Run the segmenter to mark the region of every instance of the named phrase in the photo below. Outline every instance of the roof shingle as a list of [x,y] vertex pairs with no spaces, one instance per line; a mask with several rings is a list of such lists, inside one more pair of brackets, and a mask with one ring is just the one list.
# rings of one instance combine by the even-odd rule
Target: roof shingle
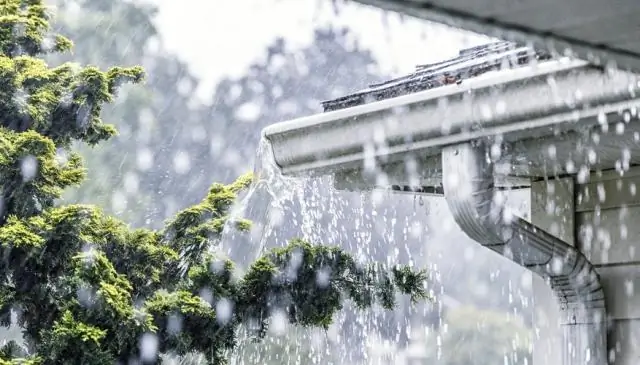
[[528,65],[538,61],[552,59],[551,55],[545,52],[537,51],[529,47],[519,45],[509,42],[501,41],[461,50],[456,58],[432,64],[417,65],[415,71],[408,75],[377,84],[372,84],[368,88],[349,95],[332,100],[321,102],[325,112],[342,109],[417,92],[455,83],[460,83],[467,79],[491,72]]

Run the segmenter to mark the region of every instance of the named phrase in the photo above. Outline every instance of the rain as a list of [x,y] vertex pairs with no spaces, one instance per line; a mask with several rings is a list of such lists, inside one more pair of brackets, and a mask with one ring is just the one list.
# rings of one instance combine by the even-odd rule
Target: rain
[[[580,9],[535,1],[499,6],[497,0],[482,0],[464,17],[458,3],[387,0],[257,0],[164,2],[157,0],[8,0],[0,3],[0,73],[4,86],[0,88],[0,270],[0,364],[68,364],[467,365],[632,365],[640,354],[635,348],[639,335],[636,241],[638,198],[640,57],[630,56],[637,42],[617,38],[613,48],[588,38],[587,26],[614,32],[600,23],[604,9]],[[497,20],[496,31],[481,20],[492,16],[530,21],[528,33]],[[534,17],[546,6],[548,32],[541,42]],[[630,3],[610,11],[640,13],[640,7]],[[593,17],[559,20],[589,10]],[[561,31],[587,34],[579,41]]]

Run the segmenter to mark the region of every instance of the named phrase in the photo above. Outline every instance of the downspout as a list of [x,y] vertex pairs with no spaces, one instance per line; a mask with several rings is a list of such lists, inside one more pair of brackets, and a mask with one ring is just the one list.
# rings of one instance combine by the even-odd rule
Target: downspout
[[562,351],[563,365],[607,365],[606,314],[603,287],[593,266],[582,253],[574,247],[519,217],[505,217],[503,205],[498,192],[494,187],[493,165],[484,146],[473,146],[469,143],[444,147],[442,152],[443,178],[445,198],[457,224],[473,240],[543,277],[550,286],[560,306],[562,317],[563,338]]

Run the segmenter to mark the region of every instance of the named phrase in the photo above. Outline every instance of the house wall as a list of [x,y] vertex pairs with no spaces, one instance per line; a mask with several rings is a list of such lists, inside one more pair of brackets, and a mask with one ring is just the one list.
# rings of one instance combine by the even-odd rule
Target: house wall
[[621,365],[640,365],[640,203],[640,191],[636,192],[640,185],[640,168],[636,167],[628,171],[622,176],[615,171],[591,176],[589,183],[576,186],[576,235],[578,247],[589,259],[598,271],[605,290],[607,308],[610,321],[609,326],[610,331],[608,341],[610,364]]
[[[640,168],[636,167],[629,170],[622,176],[616,171],[592,175],[586,184],[576,184],[572,178],[536,182],[531,185],[531,222],[570,243],[574,243],[595,266],[605,290],[607,311],[609,321],[607,345],[608,349],[607,359],[610,365],[640,365],[640,276],[640,190]],[[533,355],[534,365],[560,364],[567,365],[579,365],[562,360],[563,330],[559,306],[549,287],[541,278],[535,277],[533,281],[535,296],[535,326]]]

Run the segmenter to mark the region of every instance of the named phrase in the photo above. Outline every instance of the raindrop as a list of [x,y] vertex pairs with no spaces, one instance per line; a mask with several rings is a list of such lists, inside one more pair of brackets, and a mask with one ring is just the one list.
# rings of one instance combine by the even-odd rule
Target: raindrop
[[213,294],[211,290],[207,288],[203,288],[200,292],[199,294],[200,298],[210,305],[213,301]]
[[604,126],[608,125],[607,124],[607,117],[603,109],[598,114],[597,119],[598,123],[602,126],[604,131]]
[[452,174],[448,174],[447,178],[447,182],[446,182],[449,189],[454,190],[458,189],[459,187],[460,179],[457,173],[450,173]]
[[382,125],[378,125],[374,127],[373,135],[373,139],[377,146],[378,145],[383,145],[385,142],[386,138],[386,134],[384,129]]
[[96,295],[95,291],[85,286],[82,286],[77,289],[77,298],[80,305],[87,307],[91,307],[94,303],[95,293]]
[[582,165],[579,170],[577,176],[577,182],[581,184],[585,184],[588,180],[589,176],[589,169],[584,165]]
[[330,272],[328,268],[322,268],[316,272],[316,284],[319,288],[323,288],[323,289],[328,287],[330,283]]
[[55,158],[58,165],[63,165],[67,163],[68,161],[68,155],[66,151],[62,148],[58,148],[56,151],[56,156]]
[[288,326],[288,321],[287,316],[285,312],[281,310],[275,310],[270,318],[270,322],[269,329],[271,333],[277,336],[281,336],[285,334]]
[[583,94],[581,90],[580,89],[576,89],[574,93],[575,100],[578,101],[582,100],[583,96]]
[[177,314],[173,314],[169,316],[167,324],[167,332],[172,335],[178,335],[182,330],[182,317]]
[[631,153],[629,148],[625,147],[622,152],[622,157],[623,167],[625,167],[625,171],[629,170],[629,166],[631,158]]
[[487,120],[491,119],[493,115],[492,114],[491,108],[487,105],[486,104],[482,104],[480,108],[481,108],[481,115],[483,119]]
[[150,169],[152,167],[153,161],[153,154],[150,149],[146,148],[141,148],[143,149],[138,150],[136,156],[136,161],[138,169],[142,171],[146,171]]
[[628,297],[632,297],[634,294],[634,283],[632,280],[628,279],[626,279],[624,284],[625,288],[625,292],[627,296]]
[[495,143],[491,145],[491,147],[490,152],[492,160],[494,160],[494,161],[499,159],[501,155],[501,149],[500,144],[496,143]]
[[30,155],[22,159],[20,166],[21,170],[21,176],[22,174],[23,181],[27,182],[32,180],[35,176],[37,172],[38,164],[38,160],[34,156]]
[[596,188],[598,196],[599,202],[604,202],[606,198],[606,190],[603,184],[602,183],[598,183]]
[[620,227],[620,237],[624,240],[626,240],[628,237],[628,232],[627,225],[625,224],[621,224]]
[[364,157],[363,161],[364,167],[365,172],[370,173],[374,173],[376,169],[375,148],[372,143],[367,143],[363,146],[364,152]]
[[112,194],[111,199],[111,205],[114,212],[123,212],[127,207],[127,198],[125,194],[120,191],[116,191]]
[[575,164],[572,160],[568,160],[566,163],[565,168],[566,172],[569,173],[574,173],[575,171]]
[[186,151],[178,151],[174,156],[173,163],[174,171],[179,174],[184,174],[190,171],[191,165],[190,157]]
[[219,156],[222,152],[224,148],[225,144],[223,138],[217,135],[213,135],[211,139],[210,144],[210,152],[212,156]]
[[589,149],[588,154],[588,160],[590,164],[595,164],[597,160],[597,155],[594,149]]
[[215,274],[221,274],[224,272],[225,268],[225,262],[222,260],[215,260],[211,262],[210,267],[210,271]]
[[473,259],[474,255],[474,251],[472,247],[468,246],[464,248],[463,257],[466,260],[464,261],[471,262]]
[[521,276],[521,282],[520,282],[522,289],[527,290],[531,290],[533,281],[533,276],[531,272],[529,271],[524,271]]
[[137,175],[133,172],[130,171],[125,174],[124,179],[124,189],[127,194],[133,195],[137,193],[139,189],[139,181]]
[[150,108],[144,108],[138,112],[138,121],[141,127],[145,129],[150,129],[155,123],[156,125],[156,119],[153,112]]
[[233,314],[233,303],[229,300],[225,298],[221,298],[216,304],[216,319],[219,324],[223,326],[230,322]]
[[235,112],[235,116],[239,121],[247,123],[252,123],[256,121],[261,113],[261,109],[260,105],[254,102],[246,102],[238,107]]
[[139,343],[140,356],[142,361],[146,363],[153,363],[156,361],[158,354],[158,339],[156,335],[151,333],[146,333],[141,336]]
[[554,257],[551,262],[551,269],[554,274],[560,274],[562,271],[564,265],[563,260],[557,257]]

